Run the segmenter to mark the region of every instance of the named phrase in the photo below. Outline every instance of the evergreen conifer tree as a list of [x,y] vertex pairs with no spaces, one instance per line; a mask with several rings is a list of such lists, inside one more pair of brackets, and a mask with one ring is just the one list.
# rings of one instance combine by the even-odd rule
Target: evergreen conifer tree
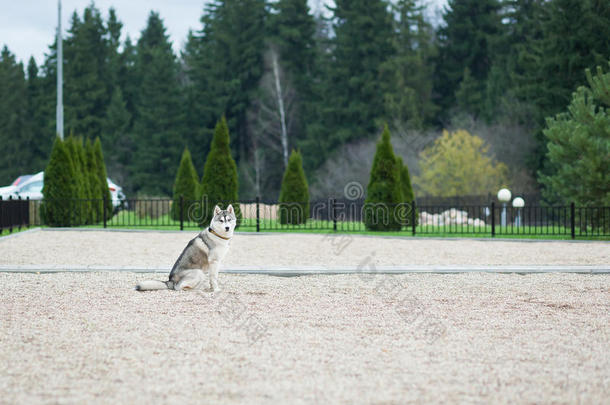
[[109,220],[112,216],[113,208],[111,195],[108,187],[107,178],[107,174],[103,154],[101,142],[98,136],[94,142],[93,147],[95,155],[95,164],[97,171],[97,186],[99,187],[97,193],[97,198],[103,200],[105,199],[107,203],[106,206],[106,215]]
[[397,157],[398,165],[400,169],[400,179],[402,195],[405,206],[409,208],[398,213],[401,215],[401,219],[404,225],[411,226],[411,210],[416,210],[415,214],[416,222],[418,217],[416,208],[415,203],[415,197],[411,182],[409,170],[407,165],[403,161],[401,157]]
[[73,162],[71,158],[69,149],[63,141],[58,137],[56,137],[47,166],[45,169],[44,184],[42,192],[43,196],[42,214],[45,224],[51,226],[70,226],[74,225],[73,208],[72,201],[76,194],[78,184],[75,180],[75,170]]
[[581,206],[605,207],[610,206],[610,130],[610,72],[605,73],[599,66],[595,76],[587,70],[586,75],[589,83],[589,87],[581,86],[573,94],[572,101],[565,112],[547,120],[547,128],[543,131],[548,141],[548,156],[552,171],[549,175],[541,174],[541,181],[546,187],[546,197],[551,201],[566,204],[573,202]]
[[0,142],[2,149],[0,156],[0,184],[10,184],[18,175],[23,174],[22,169],[26,157],[29,152],[27,142],[28,137],[28,117],[26,117],[27,106],[26,95],[26,85],[22,63],[17,63],[13,55],[5,45],[0,53]]
[[98,174],[97,160],[94,145],[91,140],[87,140],[85,144],[86,168],[86,173],[88,178],[88,182],[90,186],[92,202],[89,217],[90,222],[95,223],[101,222],[103,218],[103,204],[100,200],[101,196],[100,195],[100,180]]
[[300,152],[292,150],[283,178],[279,197],[280,207],[280,222],[283,226],[287,224],[292,225],[305,224],[309,216],[309,195],[308,186],[302,162],[302,157]]
[[389,129],[386,124],[377,147],[371,170],[370,179],[367,189],[364,211],[364,222],[367,230],[384,231],[397,231],[401,229],[401,210],[404,200],[402,192],[401,175],[401,168],[392,148]]
[[178,82],[177,62],[162,21],[158,14],[152,12],[149,16],[147,25],[138,42],[135,69],[139,78],[135,101],[136,113],[133,124],[133,136],[135,144],[135,151],[130,169],[130,177],[133,189],[137,192],[158,196],[171,194],[171,188],[175,175],[175,162],[179,160],[183,118],[181,88]]
[[106,156],[108,176],[120,184],[124,184],[128,177],[128,166],[130,162],[133,149],[133,144],[130,133],[131,116],[129,112],[120,87],[116,86],[112,97],[107,109],[103,127],[104,149],[104,155]]
[[199,149],[210,136],[209,132],[202,135],[199,128],[212,128],[220,115],[225,114],[232,137],[232,143],[237,162],[241,159],[250,145],[248,130],[247,111],[256,93],[263,70],[263,59],[266,13],[264,0],[212,0],[207,7],[201,19],[203,27],[202,32],[190,35],[185,61],[189,69],[188,74],[197,96],[191,99],[195,104],[194,109],[197,113],[191,115],[197,122],[188,123],[192,136],[201,136],[190,144],[193,153],[200,153]]
[[231,155],[229,132],[225,117],[223,116],[218,122],[215,128],[213,140],[205,164],[201,187],[201,192],[203,204],[200,222],[201,226],[207,226],[213,215],[214,206],[218,204],[225,208],[232,203],[239,224],[241,220],[241,212],[239,207],[238,194],[238,187],[237,166]]
[[99,10],[92,4],[84,9],[82,20],[75,11],[72,17],[68,37],[65,41],[64,53],[65,61],[64,79],[65,87],[65,113],[66,129],[90,139],[100,136],[107,105],[110,99],[108,54],[109,55],[108,43],[106,39],[107,31]]
[[[500,4],[499,0],[449,0],[444,18],[446,24],[440,28],[438,33],[439,51],[436,67],[434,90],[438,97],[437,102],[445,116],[440,118],[447,118],[447,114],[455,104],[456,92],[464,78],[464,72],[467,67],[471,78],[469,85],[473,92],[483,94],[487,77],[490,70],[494,46],[502,38],[503,30],[501,21]],[[468,105],[471,114],[478,115],[483,111],[484,107],[480,101],[477,105]]]
[[335,35],[332,39],[332,63],[327,74],[326,91],[324,95],[325,104],[322,109],[322,117],[325,127],[319,127],[321,133],[313,134],[318,142],[304,151],[310,160],[316,158],[320,163],[329,151],[347,142],[368,137],[375,133],[384,117],[383,93],[379,91],[381,85],[380,68],[393,54],[394,49],[392,45],[393,31],[391,15],[388,10],[386,0],[337,0],[333,9],[333,26]]
[[173,201],[171,211],[172,218],[175,220],[180,220],[180,197],[182,196],[184,201],[183,212],[183,218],[187,219],[187,214],[190,212],[189,207],[197,200],[199,192],[199,178],[193,164],[189,150],[185,147],[179,166],[173,188]]

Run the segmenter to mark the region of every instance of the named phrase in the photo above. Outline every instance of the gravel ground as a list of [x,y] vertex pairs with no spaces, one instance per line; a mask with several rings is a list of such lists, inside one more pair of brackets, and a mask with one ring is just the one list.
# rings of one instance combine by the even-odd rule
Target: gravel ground
[[[440,240],[358,236],[342,234],[334,236],[314,234],[258,234],[244,233],[235,235],[229,254],[223,263],[223,267],[240,266],[357,266],[362,263],[372,263],[381,266],[424,265],[604,265],[610,264],[610,242],[583,242],[551,241],[547,242],[450,239]],[[197,232],[115,232],[93,231],[38,231],[0,240],[0,265],[40,265],[51,264],[71,266],[114,266],[165,267],[169,270],[188,241],[195,236]]]
[[358,275],[314,276],[286,278],[257,275],[222,275],[223,293],[159,291],[140,294],[132,290],[135,281],[160,275],[119,272],[98,273],[14,274],[0,273],[0,403],[255,403],[526,403],[605,403],[610,395],[610,277],[603,275],[554,274],[462,274]]
[[[477,273],[464,274],[326,275],[287,278],[258,275],[220,275],[223,293],[162,291],[139,293],[132,289],[138,280],[166,277],[160,274],[108,273],[0,274],[0,403],[266,403],[289,403],[605,403],[610,395],[610,276],[554,273],[525,275]],[[468,240],[428,240],[350,236],[237,234],[225,266],[355,266],[368,259],[380,265],[607,265],[610,261],[610,243],[472,241]],[[77,265],[170,267],[184,246],[196,233],[39,231],[0,240],[0,265]]]

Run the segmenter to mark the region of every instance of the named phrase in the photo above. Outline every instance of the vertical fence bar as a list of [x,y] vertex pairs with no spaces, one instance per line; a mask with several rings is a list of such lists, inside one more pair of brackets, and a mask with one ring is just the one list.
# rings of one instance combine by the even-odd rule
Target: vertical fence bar
[[180,195],[180,205],[179,209],[180,223],[180,230],[183,231],[184,229],[184,199],[183,195]]
[[3,222],[4,224],[3,215],[3,210],[4,202],[2,196],[0,196],[0,236],[2,235],[3,231]]
[[337,232],[337,223],[335,209],[335,205],[336,201],[333,197],[333,199],[331,199],[331,216],[333,223],[333,231]]
[[25,220],[24,223],[25,227],[28,228],[30,227],[31,220],[30,215],[30,200],[29,196],[27,197],[26,198]]
[[107,228],[107,199],[105,195],[103,198],[103,228]]
[[416,234],[416,214],[415,201],[412,201],[411,204],[411,222],[412,232],[412,236],[415,236]]
[[18,208],[14,211],[17,211],[17,227],[20,232],[22,225],[22,219],[23,221],[22,214],[22,200],[21,196],[18,196],[17,204],[16,208]]
[[9,196],[8,205],[7,204],[8,211],[9,233],[12,233],[13,229],[12,207],[11,209],[13,199],[12,196]]
[[575,204],[573,201],[570,206],[570,218],[571,234],[571,238],[574,239],[575,239]]
[[495,203],[493,200],[491,203],[491,237],[495,237]]
[[257,196],[256,199],[256,232],[260,232],[260,196]]

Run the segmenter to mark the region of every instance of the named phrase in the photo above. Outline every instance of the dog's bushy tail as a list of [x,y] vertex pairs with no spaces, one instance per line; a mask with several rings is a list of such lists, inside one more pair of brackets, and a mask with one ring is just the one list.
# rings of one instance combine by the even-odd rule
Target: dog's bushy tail
[[138,283],[134,288],[138,291],[143,291],[164,290],[170,288],[167,282],[156,280],[146,280]]

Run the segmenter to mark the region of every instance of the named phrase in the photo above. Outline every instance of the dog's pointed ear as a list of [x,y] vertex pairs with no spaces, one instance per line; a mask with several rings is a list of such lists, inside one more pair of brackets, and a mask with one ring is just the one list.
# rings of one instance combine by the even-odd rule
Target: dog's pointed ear
[[218,215],[219,214],[223,211],[221,209],[217,204],[214,209],[214,215]]
[[234,214],[234,210],[232,206],[233,205],[229,205],[227,208],[227,210],[230,214]]

